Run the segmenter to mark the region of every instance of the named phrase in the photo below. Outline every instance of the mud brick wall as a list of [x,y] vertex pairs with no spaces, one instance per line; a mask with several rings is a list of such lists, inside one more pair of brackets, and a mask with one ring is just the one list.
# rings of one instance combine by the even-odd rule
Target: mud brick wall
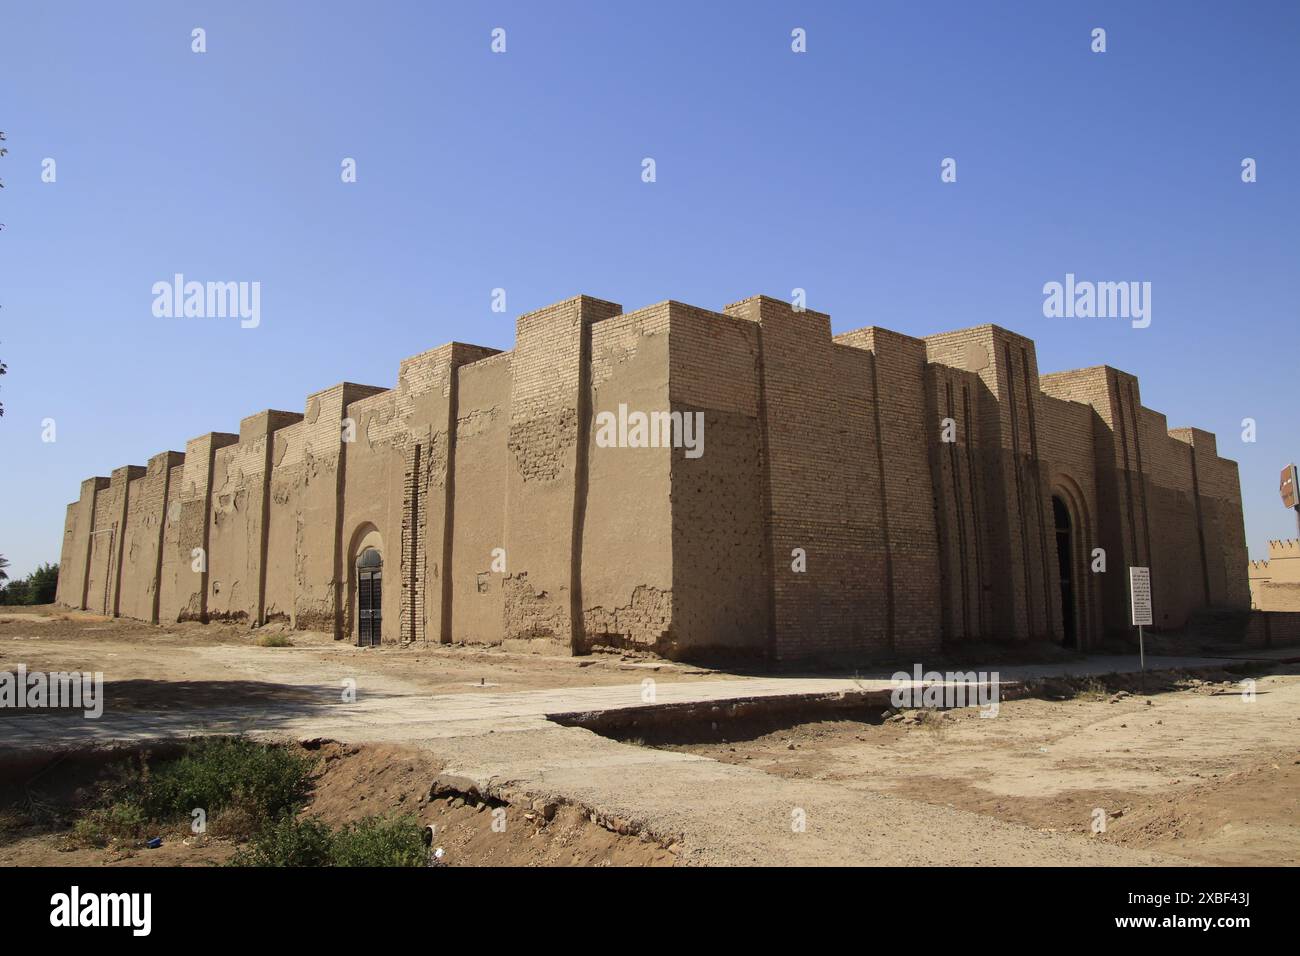
[[1195,467],[1193,475],[1204,537],[1209,589],[1208,605],[1239,608],[1249,606],[1249,586],[1242,573],[1248,562],[1238,469],[1235,461],[1219,457],[1215,436],[1200,429],[1190,428],[1177,430],[1190,439]]
[[76,520],[69,535],[65,533],[65,546],[60,566],[60,577],[58,587],[59,600],[68,606],[85,609],[89,569],[89,552],[92,539],[91,534],[95,520],[95,499],[97,491],[108,487],[109,478],[101,476],[86,479],[81,482],[79,499],[76,505]]
[[[830,336],[830,317],[758,295],[715,312],[671,300],[624,315],[616,304],[581,295],[519,318],[512,352],[452,342],[402,361],[393,389],[343,383],[308,396],[304,413],[267,411],[243,419],[239,435],[212,432],[149,461],[86,481],[64,517],[60,603],[149,620],[277,621],[356,639],[355,561],[364,546],[383,555],[383,641],[542,641],[579,654],[597,644],[628,645],[683,659],[733,657],[779,665],[932,658],[946,641],[1061,640],[1064,631],[1053,500],[1063,501],[1070,516],[1076,626],[1083,646],[1128,627],[1127,566],[1150,565],[1159,623],[1174,628],[1200,607],[1244,608],[1250,601],[1237,465],[1218,456],[1213,435],[1194,429],[1168,430],[1164,416],[1142,406],[1135,377],[1105,366],[1039,377],[1032,341],[992,325],[917,339],[875,327]],[[603,447],[596,442],[596,413],[703,414],[703,456],[691,459],[682,447]],[[1252,569],[1255,590],[1289,602],[1300,583],[1275,581],[1262,562]],[[1088,570],[1094,546],[1107,550],[1107,574]],[[195,548],[207,558],[206,572],[191,570]],[[496,548],[505,548],[505,572],[491,567]],[[945,418],[953,419],[955,442],[941,440]],[[792,568],[796,547],[806,552],[807,570]]]
[[507,495],[507,552],[510,571],[506,579],[504,637],[508,639],[549,639],[567,648],[581,643],[582,609],[578,555],[582,539],[581,524],[586,503],[586,442],[577,439],[590,428],[589,377],[590,326],[622,311],[617,304],[581,296],[518,318],[511,368],[511,390],[508,446],[511,456]]
[[742,654],[760,660],[770,651],[770,560],[767,554],[765,480],[759,400],[759,326],[752,322],[670,301],[668,337],[668,397],[671,410],[686,415],[703,413],[703,454],[691,459],[679,448],[671,451],[672,619],[673,655],[728,658]]
[[454,383],[457,366],[492,351],[451,343],[404,360],[400,365],[394,399],[394,423],[389,429],[395,457],[393,475],[400,480],[394,500],[399,507],[398,563],[390,564],[385,579],[385,593],[389,592],[392,577],[398,577],[400,606],[385,613],[385,631],[387,635],[392,610],[397,610],[400,640],[423,641],[441,636],[442,582],[430,586],[430,575],[443,561],[446,544],[448,511],[447,476],[454,452],[454,438],[451,421],[455,405]]
[[1138,413],[1147,470],[1148,505],[1152,526],[1160,530],[1151,541],[1153,611],[1156,625],[1174,629],[1183,626],[1192,610],[1209,603],[1206,555],[1203,546],[1203,529],[1196,492],[1195,453],[1189,442],[1171,436],[1165,416],[1146,408],[1140,408]]
[[[1076,605],[1076,626],[1082,647],[1090,646],[1103,637],[1102,586],[1106,576],[1115,573],[1108,563],[1106,572],[1093,572],[1093,550],[1104,546],[1097,532],[1098,502],[1094,431],[1101,426],[1095,411],[1089,405],[1060,399],[1044,394],[1041,401],[1040,451],[1048,466],[1048,483],[1052,495],[1060,498],[1067,508],[1070,518]],[[1055,531],[1055,520],[1050,520],[1051,531]],[[1055,544],[1049,535],[1049,546]]]
[[[865,531],[871,519],[861,501],[862,459],[845,456],[841,422],[845,421],[844,398],[836,373],[852,367],[852,356],[842,356],[830,335],[829,316],[812,311],[796,312],[788,304],[759,296],[726,307],[726,313],[758,324],[760,340],[759,388],[772,601],[772,659],[778,663],[843,660],[862,654],[871,641],[865,604],[854,592],[861,588],[863,570],[872,557]],[[894,618],[894,646],[929,647],[938,645],[937,573],[931,560],[927,575],[911,578],[895,574],[891,591],[895,601],[917,609],[916,619]],[[908,570],[912,568],[911,556],[927,546],[932,560],[934,536],[928,461],[922,444],[922,497],[929,530],[929,541],[903,540],[900,527],[895,558]],[[919,421],[924,400],[920,379],[924,357],[918,353],[913,381],[915,404],[911,413]],[[807,555],[807,570],[797,570],[796,548]],[[840,344],[861,344],[841,337]]]
[[1263,565],[1263,572],[1258,578],[1252,574],[1250,581],[1252,609],[1267,612],[1300,612],[1300,583],[1287,582],[1272,580],[1267,577],[1267,562],[1252,562],[1252,566]]
[[166,514],[166,502],[171,469],[182,462],[184,456],[177,452],[163,452],[150,459],[143,475],[128,482],[126,525],[123,537],[122,560],[116,612],[124,616],[157,623],[158,580],[162,553],[162,535]]
[[[928,417],[933,429],[931,460],[938,531],[944,643],[994,639],[994,609],[989,606],[994,578],[1006,572],[1004,568],[990,566],[987,544],[989,532],[985,522],[989,510],[983,471],[977,457],[984,444],[975,410],[984,386],[976,372],[935,363],[927,366]],[[945,441],[944,422],[951,419],[951,441]]]
[[67,505],[66,510],[59,565],[60,571],[56,586],[56,603],[65,606],[80,605],[80,578],[74,566],[79,564],[76,552],[76,533],[79,510],[79,502],[74,502]]
[[345,585],[341,536],[346,460],[342,451],[344,409],[353,402],[385,390],[377,387],[343,383],[309,395],[302,420],[277,430],[273,438],[265,612],[268,619],[287,619],[295,628],[327,631],[342,637],[342,604]]
[[1269,541],[1269,558],[1258,561],[1251,561],[1248,574],[1251,603],[1251,608],[1266,611],[1300,611],[1300,539],[1284,539]]
[[[676,454],[671,447],[599,447],[594,426],[584,437],[587,448],[586,500],[581,553],[583,626],[586,644],[639,647],[672,656],[680,651],[673,613],[674,586],[672,469]],[[591,330],[590,415],[618,415],[620,402],[631,412],[670,411],[669,370],[671,303],[663,303],[646,309],[601,320]]]
[[259,595],[263,509],[263,487],[267,477],[267,437],[264,431],[252,432],[253,423],[246,419],[241,424],[240,441],[214,451],[208,533],[208,585],[206,603],[208,620],[256,621]]
[[492,570],[492,549],[506,548],[506,499],[512,460],[508,446],[513,354],[505,353],[463,366],[457,370],[457,401],[453,484],[440,477],[435,487],[439,493],[454,493],[449,554],[444,561],[440,549],[438,574],[449,575],[446,581],[439,580],[438,595],[448,594],[446,605],[440,604],[439,621],[446,617],[442,640],[500,643],[504,633],[506,580],[512,572],[512,556],[507,550],[505,572]]
[[[1299,607],[1257,611],[1249,613],[1244,641],[1248,647],[1283,647],[1295,645],[1300,639],[1300,608]],[[1282,587],[1292,588],[1296,585],[1283,585]]]
[[930,360],[954,364],[977,373],[984,385],[978,405],[981,432],[989,438],[981,447],[982,466],[987,476],[989,539],[999,563],[1009,573],[994,578],[993,606],[1001,612],[997,632],[1018,640],[1036,639],[1060,631],[1060,601],[1047,464],[1040,455],[1039,422],[1043,416],[1036,360],[1032,341],[994,326],[981,327],[926,338]]
[[301,414],[274,410],[267,410],[242,419],[238,443],[214,451],[208,535],[208,586],[206,608],[208,619],[260,623],[263,608],[265,555],[269,528],[267,524],[271,447],[276,430],[301,420]]
[[191,586],[191,564],[188,551],[182,556],[181,551],[181,495],[185,472],[184,455],[182,454],[179,462],[169,468],[162,536],[162,551],[158,584],[157,614],[159,623],[176,621],[181,602],[181,592]]
[[109,478],[104,486],[93,491],[92,519],[87,531],[87,551],[85,559],[85,584],[83,600],[83,607],[98,614],[111,613],[108,601],[108,576],[111,564],[113,517],[115,497]]
[[1043,376],[1042,387],[1047,394],[1087,404],[1095,410],[1094,441],[1098,505],[1097,529],[1109,562],[1103,582],[1105,629],[1114,632],[1129,631],[1127,567],[1131,565],[1150,566],[1157,627],[1179,628],[1199,606],[1248,607],[1248,587],[1242,575],[1246,554],[1236,463],[1218,457],[1214,436],[1197,429],[1167,429],[1166,417],[1142,406],[1136,377],[1105,366]]
[[[208,539],[214,458],[219,450],[238,442],[238,435],[227,433],[210,433],[187,442],[179,485],[179,495],[174,504],[169,500],[167,521],[177,526],[174,546],[167,546],[168,534],[164,533],[163,584],[159,612],[160,621],[207,620],[206,600],[210,569],[209,543]],[[196,549],[202,550],[204,570],[194,571]]]
[[[460,380],[461,370],[498,357],[498,350],[461,343],[451,343],[444,352],[426,353],[427,360],[403,362],[399,377],[398,409],[408,424],[408,446],[405,473],[410,484],[403,503],[403,525],[421,530],[416,540],[405,540],[403,552],[411,564],[404,571],[404,584],[411,599],[407,614],[410,640],[453,641],[451,607],[453,550],[458,498],[456,491],[458,437],[461,433]],[[494,498],[497,508],[504,504],[504,494]],[[495,477],[500,480],[505,474],[504,468]],[[405,411],[409,399],[410,411]]]
[[96,492],[95,501],[94,524],[90,549],[86,604],[87,609],[104,614],[115,614],[122,541],[125,524],[128,482],[143,473],[142,466],[124,466],[113,470],[108,486]]
[[403,590],[405,583],[398,546],[402,539],[403,480],[407,449],[412,446],[404,419],[396,411],[396,391],[389,390],[349,403],[344,415],[353,425],[353,439],[342,446],[345,457],[342,571],[346,590],[342,606],[342,633],[355,634],[356,562],[364,546],[378,546],[384,561],[381,590],[381,640],[395,642],[410,638],[402,629]]
[[930,443],[937,437],[939,424],[928,406],[925,371],[926,353],[923,341],[883,329],[872,327],[838,335],[837,342],[872,353],[870,396],[876,434],[876,459],[886,516],[876,519],[883,532],[886,558],[888,651],[892,657],[921,658],[937,651],[941,643],[942,625],[938,533],[934,499]]
[[1115,450],[1116,494],[1119,504],[1125,560],[1120,573],[1110,579],[1119,595],[1118,606],[1123,609],[1123,615],[1116,615],[1125,630],[1130,626],[1127,565],[1150,566],[1153,592],[1159,586],[1157,579],[1164,571],[1154,566],[1149,509],[1149,482],[1145,466],[1146,451],[1138,424],[1138,411],[1140,400],[1136,378],[1114,370],[1108,370],[1113,439]]
[[[837,648],[828,658],[846,662],[903,654],[924,654],[939,645],[940,635],[934,626],[939,610],[929,586],[934,577],[912,580],[892,577],[892,596],[885,595],[883,570],[887,538],[880,520],[880,500],[885,493],[887,478],[881,471],[877,445],[886,427],[876,413],[880,408],[877,355],[840,341],[831,347],[832,369],[838,389],[832,410],[830,444],[836,448],[836,478],[820,493],[829,495],[830,515],[840,515],[831,583],[838,626]],[[930,550],[933,577],[933,519],[904,547],[890,549],[890,568],[910,569],[912,549]],[[920,608],[915,624],[901,627],[896,615],[891,625],[887,611],[892,606],[896,612],[900,599],[903,606]]]
[[1049,374],[1040,377],[1040,386],[1047,395],[1063,400],[1079,402],[1092,408],[1097,416],[1093,430],[1093,454],[1097,491],[1095,526],[1097,545],[1105,550],[1108,571],[1101,576],[1102,616],[1108,632],[1127,632],[1129,619],[1128,566],[1145,564],[1146,557],[1137,550],[1145,537],[1139,537],[1132,498],[1133,478],[1125,466],[1125,453],[1117,432],[1120,417],[1116,370],[1105,366]]
[[833,355],[836,374],[843,390],[838,413],[840,452],[848,479],[836,493],[842,495],[847,525],[858,542],[858,554],[846,555],[843,571],[848,596],[858,604],[851,630],[844,635],[847,641],[846,654],[863,660],[897,655],[892,530],[885,453],[879,438],[883,429],[874,353],[837,337]]

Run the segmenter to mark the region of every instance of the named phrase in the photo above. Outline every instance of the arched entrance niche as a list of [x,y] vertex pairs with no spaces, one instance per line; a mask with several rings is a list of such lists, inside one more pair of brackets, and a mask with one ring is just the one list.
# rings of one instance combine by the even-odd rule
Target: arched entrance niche
[[375,646],[382,642],[384,553],[381,535],[373,525],[367,523],[358,528],[354,534],[349,552],[348,569],[348,583],[349,631],[358,646]]
[[1082,494],[1075,483],[1066,476],[1058,476],[1052,485],[1052,510],[1062,625],[1062,645],[1068,648],[1084,649],[1089,643],[1091,624],[1090,611],[1091,607],[1090,594],[1091,525]]

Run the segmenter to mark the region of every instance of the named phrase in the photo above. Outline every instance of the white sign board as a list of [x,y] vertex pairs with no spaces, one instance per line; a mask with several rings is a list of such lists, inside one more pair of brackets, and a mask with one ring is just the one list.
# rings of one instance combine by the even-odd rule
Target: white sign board
[[1148,567],[1130,567],[1130,587],[1132,622],[1134,626],[1153,626],[1151,589],[1150,582],[1150,572]]

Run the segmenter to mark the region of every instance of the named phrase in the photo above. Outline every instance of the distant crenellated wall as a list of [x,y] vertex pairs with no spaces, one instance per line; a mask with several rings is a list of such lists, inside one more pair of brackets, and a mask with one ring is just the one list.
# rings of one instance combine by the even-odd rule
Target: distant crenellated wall
[[[639,648],[676,658],[741,658],[772,663],[930,658],[944,646],[976,641],[1058,641],[1085,648],[1128,627],[1128,566],[1150,566],[1158,627],[1178,628],[1200,607],[1246,608],[1250,600],[1236,463],[1219,458],[1213,436],[1194,428],[1168,429],[1164,416],[1142,406],[1136,377],[1106,366],[1039,376],[1033,341],[990,324],[918,339],[874,326],[832,336],[829,316],[758,295],[715,312],[670,300],[627,314],[617,304],[582,296],[519,317],[513,351],[451,343],[403,360],[393,389],[342,383],[308,396],[303,413],[266,410],[243,419],[238,433],[211,433],[104,478],[89,478],[66,511],[58,599],[61,604],[162,623],[186,619],[288,624],[354,640],[358,633],[358,559],[370,548],[382,556],[380,632],[384,641],[532,642],[582,654],[597,644]],[[687,455],[685,448],[608,446],[596,422],[621,410],[704,417],[703,455]],[[1291,541],[1250,572],[1276,589],[1279,562],[1300,563]]]
[[1269,540],[1269,555],[1268,559],[1249,562],[1248,581],[1252,608],[1264,611],[1300,611],[1300,539]]

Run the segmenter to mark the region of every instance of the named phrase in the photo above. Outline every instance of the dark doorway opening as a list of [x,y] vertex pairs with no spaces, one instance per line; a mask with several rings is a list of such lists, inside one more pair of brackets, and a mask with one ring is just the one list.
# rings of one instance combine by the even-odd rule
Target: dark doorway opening
[[1069,509],[1061,498],[1052,496],[1059,575],[1059,583],[1063,625],[1063,646],[1076,649],[1078,641],[1076,604],[1074,582],[1074,555],[1072,525]]
[[358,647],[380,645],[382,616],[382,559],[376,548],[366,548],[357,559]]

